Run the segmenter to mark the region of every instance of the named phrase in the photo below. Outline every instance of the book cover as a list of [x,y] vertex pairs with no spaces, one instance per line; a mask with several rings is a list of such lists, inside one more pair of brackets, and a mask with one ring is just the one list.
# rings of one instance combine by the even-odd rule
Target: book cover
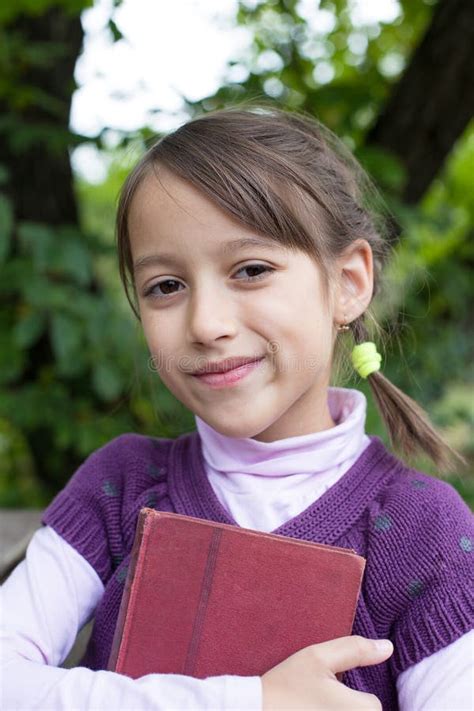
[[261,675],[304,647],[351,634],[366,559],[352,550],[167,512],[144,508],[139,513],[136,533],[107,669],[137,678],[149,673],[175,673],[201,678],[227,674],[247,676]]

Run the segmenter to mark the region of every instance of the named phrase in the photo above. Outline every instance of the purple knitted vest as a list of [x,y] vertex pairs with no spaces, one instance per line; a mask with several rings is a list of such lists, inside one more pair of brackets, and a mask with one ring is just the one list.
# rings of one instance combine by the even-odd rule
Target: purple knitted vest
[[[471,511],[455,489],[447,483],[407,467],[387,451],[381,440],[372,436],[371,443],[347,472],[315,502],[271,533],[353,549],[367,560],[352,634],[372,638],[390,638],[394,644],[394,653],[387,662],[346,671],[343,681],[349,688],[375,694],[382,703],[384,711],[397,711],[396,677],[405,669],[446,646],[470,630],[474,624],[473,571],[474,526]],[[237,525],[218,500],[206,475],[198,432],[193,432],[174,439],[156,439],[134,434],[122,435],[92,454],[77,471],[44,512],[42,522],[51,526],[93,566],[105,586],[104,594],[96,610],[93,631],[81,665],[94,670],[106,669],[119,608],[139,511],[144,506],[230,524]]]

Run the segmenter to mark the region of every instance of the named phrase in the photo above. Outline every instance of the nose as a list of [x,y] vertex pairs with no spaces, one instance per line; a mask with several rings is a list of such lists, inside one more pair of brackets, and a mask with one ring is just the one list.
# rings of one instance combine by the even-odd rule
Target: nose
[[235,335],[237,327],[234,307],[231,299],[224,289],[214,286],[207,281],[198,287],[196,285],[189,301],[188,330],[190,341],[195,344],[203,344],[207,345],[222,337],[231,337]]

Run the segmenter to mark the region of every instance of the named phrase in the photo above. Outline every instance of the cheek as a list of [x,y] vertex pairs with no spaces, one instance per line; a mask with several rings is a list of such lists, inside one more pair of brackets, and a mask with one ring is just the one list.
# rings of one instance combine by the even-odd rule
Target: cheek
[[286,296],[282,295],[272,301],[271,308],[266,311],[265,320],[261,319],[266,332],[272,337],[279,338],[288,345],[292,344],[300,350],[306,351],[309,346],[328,337],[329,333],[328,326],[330,319],[328,312],[328,308],[321,299],[317,290],[312,284],[307,288],[301,288],[295,289]]
[[155,364],[155,369],[160,373],[162,365],[169,357],[172,347],[172,341],[170,332],[164,324],[152,314],[142,314],[141,322],[145,338],[150,354]]
[[150,350],[154,349],[153,348],[153,344],[156,339],[157,330],[156,325],[154,321],[147,312],[141,310],[140,314],[141,320],[141,324],[146,341]]
[[180,332],[176,325],[176,320],[164,318],[156,313],[150,311],[147,313],[143,312],[141,321],[144,334],[150,355],[150,361],[153,365],[153,369],[167,386],[171,388],[173,379],[176,375],[176,371],[183,368],[189,368],[185,355],[183,361],[181,356],[176,355],[182,352],[182,340]]

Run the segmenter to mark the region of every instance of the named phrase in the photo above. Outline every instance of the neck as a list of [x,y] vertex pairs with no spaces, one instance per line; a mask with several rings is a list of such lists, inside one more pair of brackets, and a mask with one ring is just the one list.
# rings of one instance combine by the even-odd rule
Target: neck
[[[313,399],[308,398],[304,400],[296,401],[290,410],[267,428],[253,437],[254,440],[268,443],[287,438],[306,435],[329,430],[335,426],[335,422],[330,412],[327,395],[325,391],[324,397],[319,399],[316,403]],[[295,408],[297,408],[299,418],[295,419],[294,414]]]
[[[322,471],[359,454],[360,449],[368,442],[364,429],[366,412],[366,398],[360,391],[343,388],[330,388],[328,394],[328,404],[334,426],[317,432],[313,431],[304,435],[265,442],[254,438],[237,438],[224,435],[196,416],[196,427],[203,443],[204,454],[208,464],[218,470],[265,474],[269,472],[273,474],[281,473],[286,475],[295,471],[308,472]],[[277,457],[282,453],[286,455],[291,450],[291,457],[282,460],[283,469],[277,471],[273,455]],[[294,462],[296,453],[312,453],[307,463],[298,461],[295,469]],[[318,451],[318,457],[314,457],[315,447]]]

